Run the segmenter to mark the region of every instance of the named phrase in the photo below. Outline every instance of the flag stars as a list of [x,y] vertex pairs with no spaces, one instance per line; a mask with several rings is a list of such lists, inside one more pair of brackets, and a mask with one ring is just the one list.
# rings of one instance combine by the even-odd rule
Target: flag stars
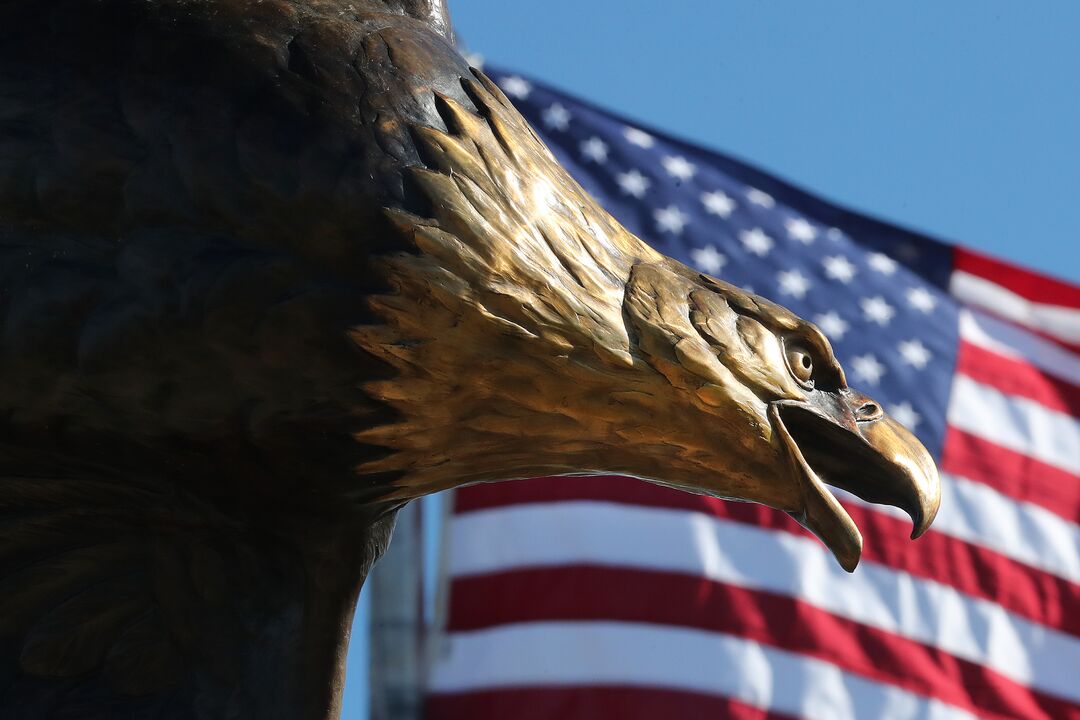
[[826,236],[829,240],[834,242],[838,242],[844,239],[844,233],[838,228],[834,227],[830,227],[826,232]]
[[775,242],[760,228],[755,228],[752,230],[740,232],[739,239],[748,251],[763,258],[771,249]]
[[804,244],[810,244],[817,238],[817,230],[813,225],[803,218],[790,218],[785,221],[785,226],[789,237]]
[[905,401],[899,404],[890,406],[888,409],[889,414],[898,422],[913,432],[921,420],[921,416],[916,412],[910,402]]
[[749,202],[764,208],[771,208],[775,205],[775,201],[773,197],[767,193],[755,188],[747,188],[745,193]]
[[681,233],[689,221],[689,216],[673,204],[667,207],[654,210],[654,219],[659,230],[677,235]]
[[783,294],[791,295],[799,299],[804,298],[810,286],[809,280],[797,270],[778,272],[778,284],[780,292]]
[[854,357],[851,362],[852,371],[855,376],[860,379],[871,385],[877,385],[886,372],[885,366],[880,363],[874,355],[870,353]]
[[609,147],[598,137],[594,136],[580,143],[580,149],[583,156],[589,160],[601,164],[606,162],[608,155]]
[[643,198],[652,183],[647,177],[636,169],[633,169],[627,172],[618,174],[616,179],[621,191],[625,194],[630,195],[638,199]]
[[918,311],[929,314],[936,307],[937,301],[931,292],[923,287],[914,287],[907,290],[906,294],[906,298],[909,304]]
[[652,147],[656,140],[649,134],[637,128],[628,126],[624,128],[624,136],[626,140],[632,144],[645,149]]
[[895,315],[895,310],[881,295],[870,298],[864,298],[860,300],[860,305],[867,320],[871,321],[883,326],[887,325]]
[[856,266],[843,256],[838,255],[827,257],[822,261],[826,275],[830,278],[846,284],[852,280],[856,273]]
[[869,254],[868,259],[868,263],[872,269],[885,275],[891,275],[897,270],[897,262],[883,253],[874,252]]
[[532,91],[532,87],[529,82],[517,75],[514,75],[503,78],[500,84],[501,88],[508,95],[520,99],[526,99]]
[[678,180],[684,182],[690,180],[696,172],[696,167],[682,156],[667,156],[662,159],[662,164],[667,173]]
[[848,323],[841,318],[836,312],[831,311],[826,313],[815,316],[814,321],[823,333],[830,338],[837,340],[841,340],[848,330]]
[[714,246],[709,245],[703,248],[696,248],[691,251],[690,255],[692,260],[696,267],[710,274],[717,275],[725,265],[727,261],[725,256],[717,251]]
[[924,369],[931,359],[932,355],[919,339],[913,339],[899,343],[899,351],[902,360],[908,364],[919,370]]
[[547,108],[543,113],[542,118],[544,125],[550,129],[565,131],[568,129],[570,122],[572,116],[568,109],[560,103],[554,103]]
[[728,218],[736,207],[736,201],[722,191],[716,190],[717,191],[708,192],[701,194],[701,201],[707,212],[714,215],[724,218]]

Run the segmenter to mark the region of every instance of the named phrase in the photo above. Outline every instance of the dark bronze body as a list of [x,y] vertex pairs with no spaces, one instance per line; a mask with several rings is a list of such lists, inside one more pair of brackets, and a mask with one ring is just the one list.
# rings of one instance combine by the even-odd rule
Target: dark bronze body
[[936,475],[925,451],[866,398],[850,391],[825,339],[808,322],[653,252],[592,203],[562,171],[492,85],[472,73],[455,49],[444,10],[436,0],[9,0],[0,4],[0,718],[331,718],[338,714],[349,626],[360,584],[389,539],[396,507],[419,494],[470,482],[574,471],[621,472],[699,492],[763,502],[789,511],[822,537],[847,568],[858,560],[858,532],[809,465],[830,465],[829,482],[910,511],[921,533],[937,510]]

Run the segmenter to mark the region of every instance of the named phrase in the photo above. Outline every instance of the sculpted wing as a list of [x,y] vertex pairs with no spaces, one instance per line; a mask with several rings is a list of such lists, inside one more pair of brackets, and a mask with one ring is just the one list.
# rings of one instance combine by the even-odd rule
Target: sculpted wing
[[403,201],[401,167],[416,160],[403,120],[430,118],[430,90],[468,71],[447,37],[443,3],[424,0],[334,2],[135,0],[27,2],[0,5],[0,718],[321,718],[333,716],[340,700],[344,656],[356,593],[371,563],[388,541],[394,506],[375,502],[385,491],[378,478],[355,483],[351,468],[370,454],[350,434],[390,414],[359,391],[359,383],[388,369],[350,344],[346,329],[368,317],[364,297],[379,284],[366,265],[369,255],[400,245],[380,209]]

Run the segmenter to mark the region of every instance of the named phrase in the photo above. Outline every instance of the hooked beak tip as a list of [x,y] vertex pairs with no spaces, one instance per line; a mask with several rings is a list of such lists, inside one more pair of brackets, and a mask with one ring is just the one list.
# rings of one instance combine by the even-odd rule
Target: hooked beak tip
[[940,480],[934,460],[917,438],[895,420],[879,412],[875,418],[845,425],[830,419],[829,415],[792,403],[777,403],[772,408],[774,424],[789,450],[793,465],[803,487],[803,507],[794,517],[824,541],[845,571],[852,572],[858,564],[862,547],[861,533],[832,493],[824,487],[826,483],[846,490],[869,502],[896,506],[905,511],[912,520],[911,540],[925,533],[935,519],[940,502]]
[[[919,538],[930,528],[936,517],[940,502],[940,496],[939,491],[934,493],[920,494],[917,511],[912,514],[913,529],[910,535],[910,539],[914,540]],[[937,488],[938,479],[934,484]]]

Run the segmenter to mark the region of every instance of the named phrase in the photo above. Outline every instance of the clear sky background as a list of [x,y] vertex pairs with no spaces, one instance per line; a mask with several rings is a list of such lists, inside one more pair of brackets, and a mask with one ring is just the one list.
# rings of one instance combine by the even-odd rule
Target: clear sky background
[[[739,158],[845,206],[1080,282],[1080,1],[910,0],[899,2],[736,0],[450,0],[453,21],[463,43],[491,63],[539,79],[648,125]],[[344,718],[366,719],[366,658],[361,621],[354,636]]]

